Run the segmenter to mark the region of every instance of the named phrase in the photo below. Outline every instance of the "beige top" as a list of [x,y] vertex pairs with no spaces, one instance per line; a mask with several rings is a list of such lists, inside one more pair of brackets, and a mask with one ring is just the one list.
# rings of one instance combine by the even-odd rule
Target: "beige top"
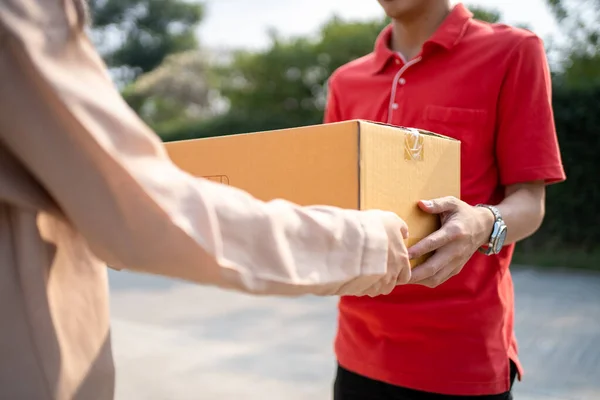
[[301,208],[283,201],[264,203],[239,190],[190,176],[177,169],[169,160],[160,141],[124,103],[107,74],[103,63],[81,30],[82,14],[74,0],[0,0],[0,322],[0,399],[65,399],[106,400],[114,398],[114,374],[110,340],[106,264],[254,293],[291,295],[312,294],[324,295],[360,294],[377,283],[386,273],[388,240],[378,212],[345,211],[327,207]]

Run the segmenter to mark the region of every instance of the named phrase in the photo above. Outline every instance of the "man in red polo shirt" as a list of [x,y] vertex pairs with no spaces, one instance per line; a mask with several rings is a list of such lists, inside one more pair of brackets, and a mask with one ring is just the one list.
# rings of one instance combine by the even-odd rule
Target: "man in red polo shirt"
[[393,22],[379,36],[373,53],[342,66],[331,76],[325,122],[353,119],[364,119],[424,129],[454,137],[462,142],[462,198],[424,199],[419,205],[424,211],[441,215],[442,228],[409,249],[413,258],[434,250],[434,256],[413,271],[412,285],[398,287],[390,295],[371,298],[345,297],[340,300],[339,327],[335,345],[339,366],[334,391],[336,400],[381,399],[511,399],[510,388],[520,368],[513,328],[513,287],[509,267],[515,243],[534,233],[541,224],[544,214],[545,185],[565,180],[555,132],[551,102],[551,81],[543,44],[539,38],[529,31],[477,21],[462,4],[453,7],[446,0],[378,0]]

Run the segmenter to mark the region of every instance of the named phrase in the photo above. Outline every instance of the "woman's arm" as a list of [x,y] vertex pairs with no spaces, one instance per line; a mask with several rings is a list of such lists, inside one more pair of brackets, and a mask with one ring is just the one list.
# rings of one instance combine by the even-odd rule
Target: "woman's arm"
[[408,262],[400,231],[404,223],[390,213],[343,210],[330,207],[302,208],[284,201],[262,202],[239,190],[187,175],[171,163],[160,140],[146,127],[122,99],[111,81],[101,60],[79,27],[78,15],[71,2],[44,2],[40,0],[8,0],[11,5],[0,10],[0,75],[2,82],[0,93],[0,142],[22,162],[51,195],[68,220],[82,233],[97,256],[111,265],[257,293],[293,295],[313,293],[321,295],[379,293],[407,280]]

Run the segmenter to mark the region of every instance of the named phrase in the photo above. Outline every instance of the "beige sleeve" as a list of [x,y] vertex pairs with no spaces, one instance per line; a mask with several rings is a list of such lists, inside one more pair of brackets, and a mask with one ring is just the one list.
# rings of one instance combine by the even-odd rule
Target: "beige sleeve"
[[113,85],[101,60],[84,34],[77,29],[77,15],[72,3],[66,2],[66,9],[42,0],[4,0],[12,4],[0,10],[0,140],[26,167],[54,199],[66,217],[83,235],[96,255],[112,266],[168,276],[255,293],[288,295],[315,294],[321,295],[360,294],[381,279],[387,268],[387,237],[378,212],[362,212],[325,207],[302,208],[285,201],[261,202],[242,191],[188,175],[171,163],[161,142],[124,102]]

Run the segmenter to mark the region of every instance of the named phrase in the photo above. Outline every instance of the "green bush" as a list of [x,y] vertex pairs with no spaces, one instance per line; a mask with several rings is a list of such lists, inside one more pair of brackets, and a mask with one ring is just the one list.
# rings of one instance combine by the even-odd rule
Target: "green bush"
[[274,115],[266,113],[262,114],[252,113],[239,113],[232,112],[204,121],[200,121],[176,122],[172,124],[155,127],[164,142],[226,135],[231,134],[246,133],[303,126],[317,124],[322,122],[322,116],[316,112],[314,116],[299,116],[292,114],[278,114]]
[[600,85],[583,89],[556,87],[554,91],[554,104],[555,119],[567,181],[548,187],[546,218],[539,232],[523,243],[522,249],[569,249],[575,251],[591,252],[595,249],[600,249],[600,157]]

